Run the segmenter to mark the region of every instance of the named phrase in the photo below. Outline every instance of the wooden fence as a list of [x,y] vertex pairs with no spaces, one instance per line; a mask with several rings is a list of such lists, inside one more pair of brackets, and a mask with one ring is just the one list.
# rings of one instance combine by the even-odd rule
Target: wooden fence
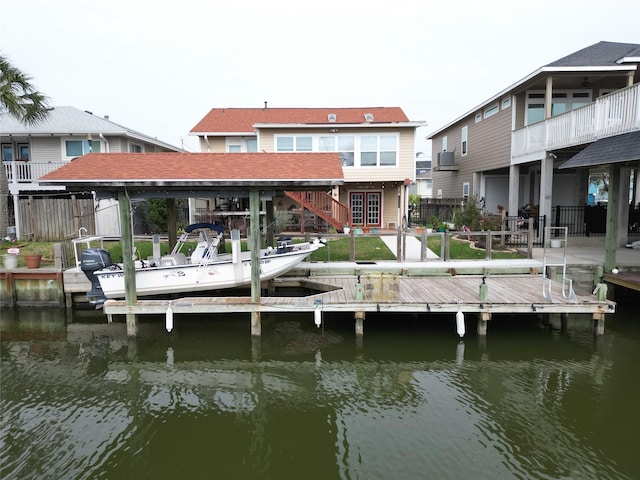
[[20,239],[35,241],[53,241],[62,240],[69,237],[76,237],[80,228],[84,227],[87,231],[82,234],[95,235],[95,219],[94,204],[92,196],[82,197],[71,195],[66,197],[28,196],[19,198],[19,211]]

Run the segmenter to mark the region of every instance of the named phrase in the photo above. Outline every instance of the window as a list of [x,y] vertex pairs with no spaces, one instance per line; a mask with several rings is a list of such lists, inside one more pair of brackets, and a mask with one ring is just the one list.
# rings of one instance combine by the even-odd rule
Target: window
[[360,140],[361,142],[361,149],[360,166],[377,166],[377,141],[378,137],[373,135],[368,135],[366,136],[361,136]]
[[293,137],[277,137],[276,142],[276,151],[281,152],[290,152],[294,150],[294,141]]
[[502,99],[502,108],[503,110],[509,108],[511,104],[511,98],[509,97]]
[[2,144],[1,149],[2,147],[2,153],[1,153],[3,162],[4,161],[13,161],[13,149],[12,144]]
[[469,182],[465,182],[464,181],[463,186],[462,196],[465,198],[469,197],[470,185],[470,183]]
[[397,163],[397,135],[364,135],[360,137],[360,166],[395,166]]
[[236,138],[226,138],[226,152],[230,153],[251,152],[257,152],[257,138],[253,137],[240,137]]
[[482,119],[482,114],[481,112],[477,112],[475,116],[475,123],[479,123]]
[[276,151],[281,152],[306,151],[312,151],[313,147],[312,136],[277,136],[276,139]]
[[18,160],[21,160],[28,161],[30,158],[29,144],[18,144]]
[[101,150],[101,146],[100,141],[78,140],[65,140],[65,153],[67,157],[76,157],[93,152],[98,154]]
[[544,112],[545,107],[544,102],[544,93],[529,93],[527,97],[527,126],[538,122],[544,120],[545,115]]
[[355,136],[343,136],[320,136],[318,139],[318,143],[319,151],[324,152],[339,152],[341,164],[343,166],[354,166],[355,153],[354,155],[355,147]]
[[353,136],[337,136],[338,150],[340,154],[340,159],[342,166],[354,166],[355,162],[355,141]]
[[468,126],[463,126],[461,132],[461,155],[464,156],[467,154],[468,136]]
[[132,153],[141,153],[143,152],[143,148],[141,145],[137,144],[130,144],[129,147],[129,152]]
[[396,137],[393,135],[382,135],[379,137],[380,141],[380,166],[396,166]]
[[485,119],[490,117],[498,113],[499,109],[498,103],[496,103],[486,108],[483,115]]
[[442,145],[441,151],[447,151],[447,142],[448,144],[447,136],[445,136],[442,138],[441,147]]
[[[591,91],[563,91],[559,90],[552,93],[551,116],[559,115],[581,107],[591,103]],[[532,91],[527,93],[527,126],[545,119],[545,93],[542,91]]]
[[[352,135],[332,135],[328,134],[315,136],[275,136],[275,142],[276,152],[309,152],[313,151],[328,152],[339,152],[342,167],[351,167],[360,166],[369,167],[373,166],[394,167],[398,165],[398,134],[378,134],[356,136]],[[355,160],[358,159],[359,165]]]

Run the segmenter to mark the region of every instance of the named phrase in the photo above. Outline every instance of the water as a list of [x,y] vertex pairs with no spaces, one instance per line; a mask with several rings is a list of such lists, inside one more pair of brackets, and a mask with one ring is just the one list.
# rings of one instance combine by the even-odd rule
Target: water
[[589,316],[571,316],[564,325],[557,316],[548,324],[535,317],[498,317],[490,322],[486,341],[476,336],[473,322],[468,318],[464,342],[456,336],[454,317],[367,316],[363,341],[356,340],[352,316],[325,316],[324,328],[316,329],[311,315],[282,315],[263,319],[263,339],[251,341],[248,316],[177,317],[174,333],[165,333],[162,319],[148,319],[140,325],[140,337],[130,341],[122,323],[105,324],[103,315],[76,311],[68,324],[63,311],[27,309],[1,312],[1,479],[420,479],[640,479],[640,381],[640,325],[632,303],[608,318],[604,337],[593,338]]

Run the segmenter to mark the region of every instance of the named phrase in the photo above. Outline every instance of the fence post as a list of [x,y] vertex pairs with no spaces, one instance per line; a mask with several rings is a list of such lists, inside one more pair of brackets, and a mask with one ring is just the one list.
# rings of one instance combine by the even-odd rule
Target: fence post
[[528,259],[532,259],[533,257],[532,252],[533,254],[533,241],[534,237],[533,222],[533,218],[529,216],[528,220],[527,251]]
[[490,261],[491,257],[492,239],[492,232],[493,231],[489,230],[486,232],[485,253],[485,259]]
[[449,237],[448,232],[446,229],[445,232],[442,232],[443,238],[442,245],[443,243],[443,257],[445,261],[449,261],[450,252]]

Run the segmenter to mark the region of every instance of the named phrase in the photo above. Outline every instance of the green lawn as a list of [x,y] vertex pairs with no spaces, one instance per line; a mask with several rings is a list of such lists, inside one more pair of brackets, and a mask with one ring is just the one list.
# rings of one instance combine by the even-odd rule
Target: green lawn
[[[355,257],[356,261],[391,260],[395,260],[396,256],[378,236],[364,237],[359,236],[355,238]],[[321,248],[313,253],[310,257],[310,261],[350,261],[350,237],[345,237],[339,239],[329,240],[324,248]]]
[[[355,252],[357,261],[395,260],[396,256],[378,236],[355,236]],[[20,241],[15,244],[3,242],[0,247],[1,253],[6,253],[9,247],[16,246],[20,248],[19,266],[24,266],[24,254],[39,253],[43,255],[41,266],[50,266],[54,264],[53,251],[53,242],[26,242]],[[324,248],[319,249],[310,256],[310,261],[350,261],[350,237],[344,237],[339,239],[329,240]],[[469,242],[451,239],[450,244],[450,258],[455,259],[485,259],[485,250],[471,248]],[[105,242],[104,246],[109,252],[114,262],[120,262],[122,257],[120,242]],[[152,242],[134,242],[142,259],[152,256]],[[520,258],[525,258],[525,255],[515,252],[493,250],[491,259]],[[428,245],[430,249],[440,256],[440,237],[428,237]],[[168,244],[164,243],[161,246],[161,253],[165,254],[169,252]],[[242,249],[246,250],[246,242],[242,241]],[[185,254],[190,245],[186,245],[184,249]],[[227,251],[231,251],[230,244]]]

